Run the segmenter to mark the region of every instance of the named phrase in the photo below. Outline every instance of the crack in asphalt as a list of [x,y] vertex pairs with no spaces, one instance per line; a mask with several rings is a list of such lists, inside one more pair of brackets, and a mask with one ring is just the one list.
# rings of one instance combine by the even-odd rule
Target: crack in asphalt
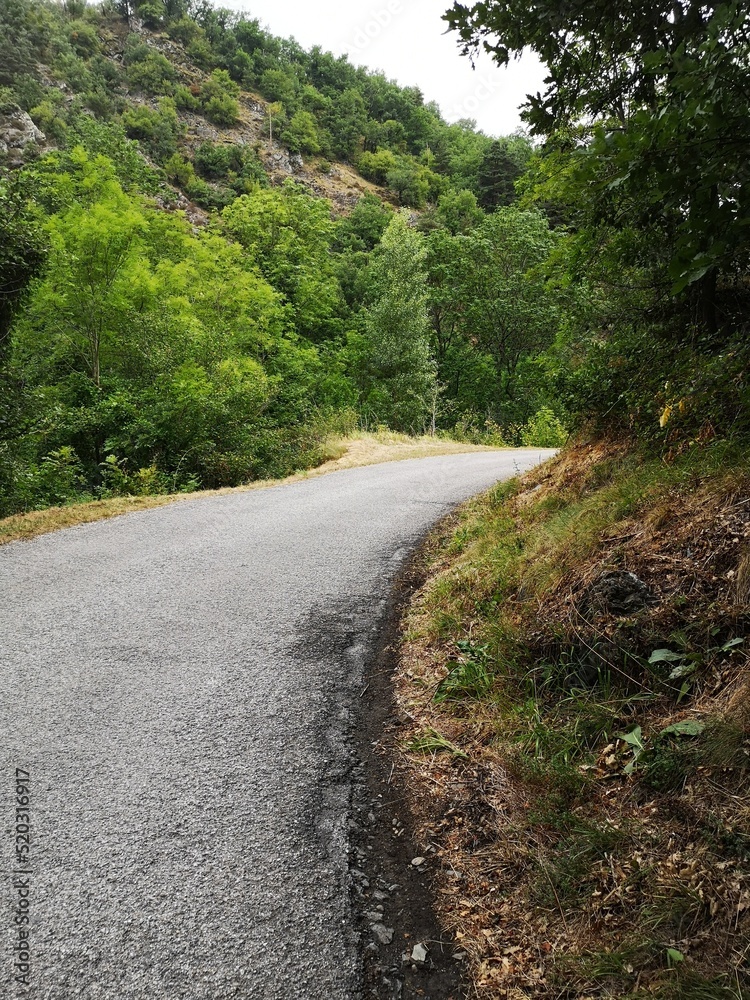
[[[0,923],[0,992],[4,997],[61,1000],[355,1000],[365,995],[362,955],[374,944],[351,909],[352,798],[359,781],[356,730],[372,707],[363,689],[394,577],[411,550],[443,510],[548,456],[538,450],[437,457],[352,470],[265,490],[199,499],[64,531],[0,549],[0,803],[0,833],[5,872]],[[20,893],[11,874],[17,831],[16,770],[28,774],[31,841],[26,905],[30,924],[18,923]],[[28,949],[29,988],[17,980],[22,949]]]

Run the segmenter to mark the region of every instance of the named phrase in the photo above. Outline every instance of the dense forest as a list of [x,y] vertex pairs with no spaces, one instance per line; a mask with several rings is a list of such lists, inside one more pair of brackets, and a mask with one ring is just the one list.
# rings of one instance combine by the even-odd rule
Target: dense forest
[[[0,183],[3,206],[0,285],[3,389],[0,416],[0,514],[91,498],[234,485],[316,464],[326,434],[358,427],[455,433],[473,439],[556,443],[564,438],[565,408],[552,402],[537,358],[554,340],[564,294],[548,286],[540,268],[558,238],[543,210],[519,207],[514,185],[534,153],[527,138],[489,139],[467,122],[449,125],[421,95],[315,48],[311,52],[267,34],[255,20],[201,3],[87,4],[3,0],[0,6],[0,120],[8,138]],[[343,208],[320,196],[320,182],[334,188],[345,164],[363,180]]]
[[[530,133],[493,140],[467,120],[449,125],[423,95],[321,50],[272,36],[252,17],[191,0],[106,1],[0,0],[0,261],[0,514],[95,497],[233,485],[315,464],[327,433],[363,426],[514,444],[556,445],[585,421],[626,430],[669,452],[703,439],[747,433],[746,342],[748,238],[747,16],[740,5],[632,4],[616,22],[596,3],[569,30],[552,4],[536,3],[526,14],[512,2],[457,6],[445,16],[469,52],[482,43],[501,64],[531,45],[549,66],[548,92],[533,99],[526,112]],[[356,197],[335,195],[344,171],[357,172]]]

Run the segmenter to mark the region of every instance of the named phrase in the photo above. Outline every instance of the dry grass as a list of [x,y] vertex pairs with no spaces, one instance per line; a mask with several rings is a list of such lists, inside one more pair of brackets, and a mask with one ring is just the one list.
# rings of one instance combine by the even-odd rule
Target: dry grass
[[[554,1000],[588,997],[742,1000],[750,996],[750,717],[748,706],[750,659],[743,644],[723,651],[726,640],[744,636],[750,622],[745,583],[750,529],[750,478],[742,457],[706,453],[670,466],[629,455],[623,445],[598,443],[571,449],[554,462],[469,504],[433,538],[425,557],[431,574],[408,611],[397,689],[402,718],[403,767],[412,788],[421,851],[431,844],[441,865],[437,885],[441,919],[469,959],[476,998],[535,997]],[[653,601],[631,615],[591,605],[592,586],[606,573],[634,572],[651,590]],[[667,678],[675,663],[648,667],[649,654],[659,647],[694,657],[695,669],[676,682]],[[620,737],[639,728],[645,751],[630,774],[635,749]],[[667,727],[688,722],[706,727],[695,735],[664,736]]]
[[92,502],[19,514],[0,520],[0,545],[21,540],[29,540],[41,535],[66,528],[107,519],[136,511],[155,508],[188,499],[192,500],[292,483],[346,469],[402,460],[493,449],[430,437],[416,438],[387,432],[376,434],[362,434],[353,438],[336,438],[328,442],[325,449],[330,458],[316,468],[298,472],[284,479],[257,481],[237,488],[168,495],[115,497]]

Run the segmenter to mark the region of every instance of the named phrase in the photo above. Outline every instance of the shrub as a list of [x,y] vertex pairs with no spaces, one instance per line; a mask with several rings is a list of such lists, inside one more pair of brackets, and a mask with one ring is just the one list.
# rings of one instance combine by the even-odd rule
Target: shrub
[[312,114],[306,111],[299,111],[293,115],[288,125],[282,133],[281,138],[291,152],[313,154],[320,152],[321,147],[318,139],[316,122]]
[[187,16],[169,25],[168,33],[171,38],[179,42],[184,46],[187,46],[198,39],[204,37],[203,29],[193,20]]
[[77,55],[83,57],[90,57],[99,51],[99,40],[96,32],[93,26],[77,19],[69,25],[68,38]]
[[194,111],[200,109],[200,102],[190,89],[184,85],[180,84],[174,88],[173,97],[175,104],[178,108]]
[[385,184],[388,174],[397,167],[397,159],[390,150],[380,149],[376,153],[366,152],[362,153],[357,162],[357,170],[367,179],[377,184]]
[[41,85],[30,74],[22,74],[14,83],[12,92],[15,96],[15,103],[25,111],[29,112],[30,110],[38,105],[44,100],[45,92]]
[[168,180],[184,189],[188,189],[196,181],[194,165],[185,159],[178,153],[174,153],[164,164],[164,169]]
[[173,100],[164,97],[159,103],[158,111],[144,105],[129,108],[122,114],[122,121],[129,137],[139,139],[158,162],[163,162],[176,152],[176,142],[180,129],[179,122]]
[[142,43],[132,35],[126,44],[124,58],[127,80],[131,89],[138,90],[151,94],[170,94],[173,89],[173,82],[176,78],[176,69],[163,54]]
[[551,448],[563,447],[568,438],[568,432],[550,407],[542,407],[525,425],[521,431],[521,443],[525,446]]
[[164,4],[159,0],[149,0],[149,2],[141,4],[138,9],[138,14],[143,20],[147,27],[154,29],[160,26],[165,16],[165,11]]
[[230,169],[236,169],[241,166],[241,155],[237,146],[217,145],[207,140],[197,148],[194,155],[195,166],[201,175],[210,179],[214,179],[226,177]]
[[84,60],[72,53],[58,55],[53,67],[55,74],[69,84],[74,92],[81,93],[92,90],[94,86],[94,79]]
[[231,78],[226,70],[214,70],[210,77],[203,85],[200,92],[200,102],[207,117],[217,124],[229,126],[234,125],[239,115],[239,105],[237,99],[240,93],[240,88]]

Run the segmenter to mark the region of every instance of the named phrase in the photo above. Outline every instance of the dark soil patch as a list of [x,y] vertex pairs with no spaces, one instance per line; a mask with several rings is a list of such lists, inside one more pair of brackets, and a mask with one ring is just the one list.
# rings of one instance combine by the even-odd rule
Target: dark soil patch
[[[432,880],[435,864],[431,850],[423,851],[416,846],[412,806],[416,789],[410,784],[398,751],[398,743],[403,734],[395,701],[392,680],[397,664],[400,637],[399,628],[404,607],[424,580],[424,563],[417,552],[400,575],[393,589],[375,651],[366,673],[361,715],[355,734],[357,755],[361,763],[361,780],[354,788],[352,844],[353,902],[364,948],[364,997],[382,1000],[422,998],[429,1000],[460,1000],[468,995],[461,953],[441,928],[435,913]],[[391,943],[381,943],[372,929],[373,914],[383,912],[382,926],[394,932]],[[411,959],[415,949],[420,956],[420,945],[428,952],[424,962]],[[425,862],[417,866],[412,863],[422,856]]]

